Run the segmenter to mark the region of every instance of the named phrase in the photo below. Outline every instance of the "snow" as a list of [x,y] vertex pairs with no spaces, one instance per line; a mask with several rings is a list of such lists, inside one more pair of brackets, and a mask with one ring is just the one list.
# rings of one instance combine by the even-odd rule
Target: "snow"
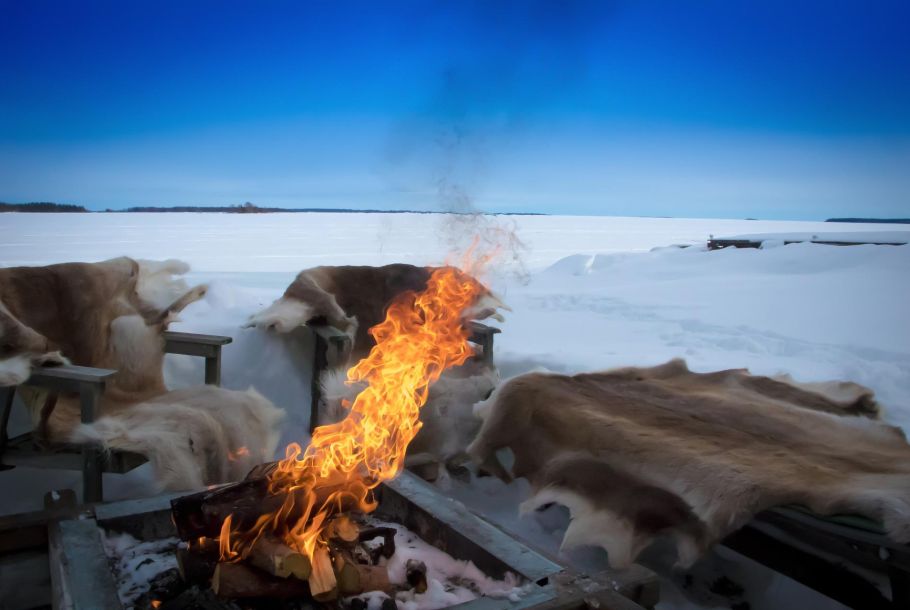
[[180,541],[176,537],[150,541],[141,541],[127,534],[110,532],[100,528],[102,535],[102,541],[105,552],[113,569],[119,596],[125,607],[129,608],[141,595],[149,590],[152,578],[165,571],[177,567],[175,551]]
[[[633,365],[653,365],[681,356],[696,371],[746,367],[758,374],[788,373],[803,382],[845,378],[871,387],[884,406],[886,419],[910,432],[910,329],[905,310],[910,298],[910,246],[828,246],[809,243],[782,245],[786,233],[821,234],[833,225],[824,223],[689,219],[528,216],[497,218],[523,242],[520,265],[507,256],[487,280],[513,309],[496,340],[496,361],[505,378],[538,367],[567,372]],[[289,412],[281,443],[304,441],[308,415],[310,344],[307,336],[278,336],[242,327],[248,316],[276,300],[300,269],[319,264],[439,264],[472,227],[470,219],[411,214],[278,214],[256,215],[188,214],[0,214],[0,265],[47,264],[72,260],[93,261],[120,255],[156,259],[179,258],[191,263],[190,282],[210,282],[207,298],[189,307],[173,330],[232,335],[235,341],[224,350],[223,379],[227,387],[243,389],[251,385]],[[489,480],[467,490],[457,482],[448,483],[451,493],[492,520],[544,547],[560,538],[558,514],[547,530],[533,517],[518,519],[517,507],[527,492],[520,481],[507,488]],[[748,597],[753,608],[782,607],[811,593],[790,581],[724,551],[709,556],[720,572],[731,573],[765,595]],[[50,488],[80,488],[78,473],[41,472],[18,468],[0,474],[4,488],[18,490],[0,499],[0,513],[40,508],[41,495]],[[150,492],[148,467],[124,475],[105,476],[105,496],[111,500]],[[168,356],[165,375],[172,388],[203,380],[202,361],[186,356]],[[706,251],[706,239],[711,235],[763,235],[779,247]],[[837,224],[837,233],[894,234],[893,226]],[[603,557],[583,551],[568,558],[576,564],[597,567]],[[669,581],[665,585],[667,608],[683,606]],[[802,606],[828,607],[817,600]]]

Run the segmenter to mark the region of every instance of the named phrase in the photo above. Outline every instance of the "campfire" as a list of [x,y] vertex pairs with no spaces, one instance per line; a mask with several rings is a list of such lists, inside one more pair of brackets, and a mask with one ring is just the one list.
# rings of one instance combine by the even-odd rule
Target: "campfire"
[[[350,411],[342,422],[317,428],[308,447],[289,444],[285,459],[255,468],[244,481],[175,500],[172,505],[174,524],[187,546],[177,551],[181,573],[187,582],[210,581],[212,590],[221,598],[308,598],[322,603],[370,591],[394,592],[382,560],[395,554],[394,529],[367,524],[363,516],[376,508],[375,489],[401,472],[407,447],[420,428],[419,411],[426,402],[430,385],[448,368],[465,363],[474,353],[462,315],[484,288],[470,275],[451,266],[434,271],[423,293],[404,293],[389,306],[385,321],[369,330],[377,343],[370,354],[348,371],[348,381],[367,385],[351,404],[344,404]],[[419,593],[426,590],[426,567],[415,561],[407,570],[408,585]]]

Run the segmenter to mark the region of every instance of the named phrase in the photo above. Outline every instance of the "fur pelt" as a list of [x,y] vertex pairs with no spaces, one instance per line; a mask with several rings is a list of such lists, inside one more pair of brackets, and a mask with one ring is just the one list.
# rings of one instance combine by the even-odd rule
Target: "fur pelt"
[[227,390],[212,386],[202,386],[168,392],[160,396],[117,410],[93,423],[76,425],[69,437],[73,442],[97,442],[108,450],[125,450],[145,455],[152,464],[156,482],[161,489],[182,490],[242,479],[252,467],[273,458],[279,438],[278,427],[285,414],[252,388],[244,392]]
[[[40,347],[57,346],[74,364],[118,370],[108,382],[100,404],[99,419],[91,424],[81,424],[78,395],[59,395],[48,413],[47,393],[24,386],[18,389],[31,412],[38,440],[53,442],[97,442],[106,448],[132,451],[149,457],[158,483],[163,489],[187,489],[243,477],[250,467],[272,457],[277,443],[277,427],[284,413],[253,390],[241,392],[203,386],[168,392],[163,379],[164,341],[163,332],[184,308],[205,295],[206,286],[189,287],[184,280],[174,277],[189,270],[182,261],[136,261],[125,257],[93,264],[81,263],[0,269],[1,312],[42,340],[18,332]],[[10,327],[0,314],[0,324]]]
[[[900,542],[910,542],[910,448],[901,430],[875,420],[879,410],[871,391],[854,384],[804,385],[751,375],[744,368],[705,374],[692,373],[680,359],[652,368],[629,368],[571,376],[539,373],[518,376],[501,385],[476,411],[485,418],[481,430],[467,451],[477,462],[506,480],[513,476],[530,480],[533,494],[521,507],[525,512],[555,501],[568,507],[573,518],[563,541],[563,548],[584,544],[603,546],[613,567],[626,567],[656,536],[667,535],[676,539],[680,564],[690,564],[709,546],[748,522],[757,512],[780,505],[802,504],[818,514],[851,513],[881,521],[890,537]],[[511,474],[498,461],[496,451],[508,447],[515,456]],[[837,390],[835,398],[822,394],[824,390]]]
[[[367,266],[321,266],[301,271],[282,296],[266,309],[251,316],[248,325],[287,334],[299,326],[315,321],[330,325],[347,334],[351,339],[350,353],[343,355],[337,365],[350,364],[364,358],[375,343],[368,330],[383,321],[387,308],[394,298],[407,291],[419,292],[425,289],[429,279],[436,267],[419,267],[407,264],[391,264],[379,267]],[[477,300],[462,316],[467,320],[490,318],[503,320],[497,309],[509,309],[496,295],[483,286]]]

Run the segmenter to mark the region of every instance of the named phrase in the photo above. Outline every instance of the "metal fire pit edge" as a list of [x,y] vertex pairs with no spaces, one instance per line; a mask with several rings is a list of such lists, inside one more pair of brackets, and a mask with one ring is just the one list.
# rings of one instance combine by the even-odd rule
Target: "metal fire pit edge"
[[[433,487],[406,470],[396,479],[386,483],[377,490],[379,506],[374,515],[402,524],[422,537],[425,541],[459,559],[472,561],[484,573],[500,578],[510,571],[534,584],[516,601],[487,597],[452,606],[447,610],[570,610],[597,607],[615,610],[638,609],[642,607],[611,590],[582,584],[560,565],[543,556],[476,515],[459,502],[441,494]],[[181,493],[93,506],[93,515],[83,513],[78,518],[58,521],[49,526],[49,548],[54,589],[54,608],[93,609],[103,607],[110,610],[121,609],[112,572],[104,569],[106,563],[99,528],[127,533],[141,540],[159,539],[177,535],[171,517],[170,499],[186,494]]]

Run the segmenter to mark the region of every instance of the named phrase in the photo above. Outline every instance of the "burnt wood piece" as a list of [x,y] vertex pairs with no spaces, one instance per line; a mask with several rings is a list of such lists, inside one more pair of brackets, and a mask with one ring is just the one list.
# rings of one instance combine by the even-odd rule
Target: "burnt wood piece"
[[232,338],[228,336],[210,335],[165,331],[163,335],[165,340],[165,353],[205,357],[205,384],[210,385],[220,386],[221,362],[222,347],[232,342]]
[[208,553],[180,547],[175,552],[179,573],[183,581],[188,584],[195,584],[208,587],[218,563],[218,553]]
[[[268,492],[268,479],[263,476],[257,476],[235,483],[229,484],[171,500],[171,512],[178,536],[183,540],[189,540],[201,537],[218,538],[223,522],[227,517],[232,516],[232,529],[243,530],[251,528],[261,515],[274,512],[284,504],[287,495],[283,493],[273,494]],[[320,488],[316,501],[317,506],[332,494],[341,490],[342,485]],[[292,511],[286,518],[291,524],[301,517]],[[355,508],[352,500],[352,504],[337,507],[339,513]],[[271,463],[253,469],[258,472],[269,471]],[[302,499],[294,505],[301,510],[307,503]],[[300,494],[301,498],[305,495],[305,490],[299,489],[294,492]]]
[[254,478],[172,499],[171,504],[172,517],[179,537],[183,540],[192,540],[200,537],[217,538],[220,534],[222,524],[227,517],[233,515],[232,524],[236,527],[241,527],[245,524],[252,525],[259,516],[268,510],[267,506],[280,506],[280,502],[275,503],[274,497],[269,498],[267,493],[268,481],[264,478]]
[[240,563],[219,563],[216,568],[212,580],[212,589],[218,597],[230,599],[255,598],[263,597],[280,599],[295,597],[304,597],[309,595],[309,587],[306,582],[292,578],[284,579],[271,576],[264,572]]

